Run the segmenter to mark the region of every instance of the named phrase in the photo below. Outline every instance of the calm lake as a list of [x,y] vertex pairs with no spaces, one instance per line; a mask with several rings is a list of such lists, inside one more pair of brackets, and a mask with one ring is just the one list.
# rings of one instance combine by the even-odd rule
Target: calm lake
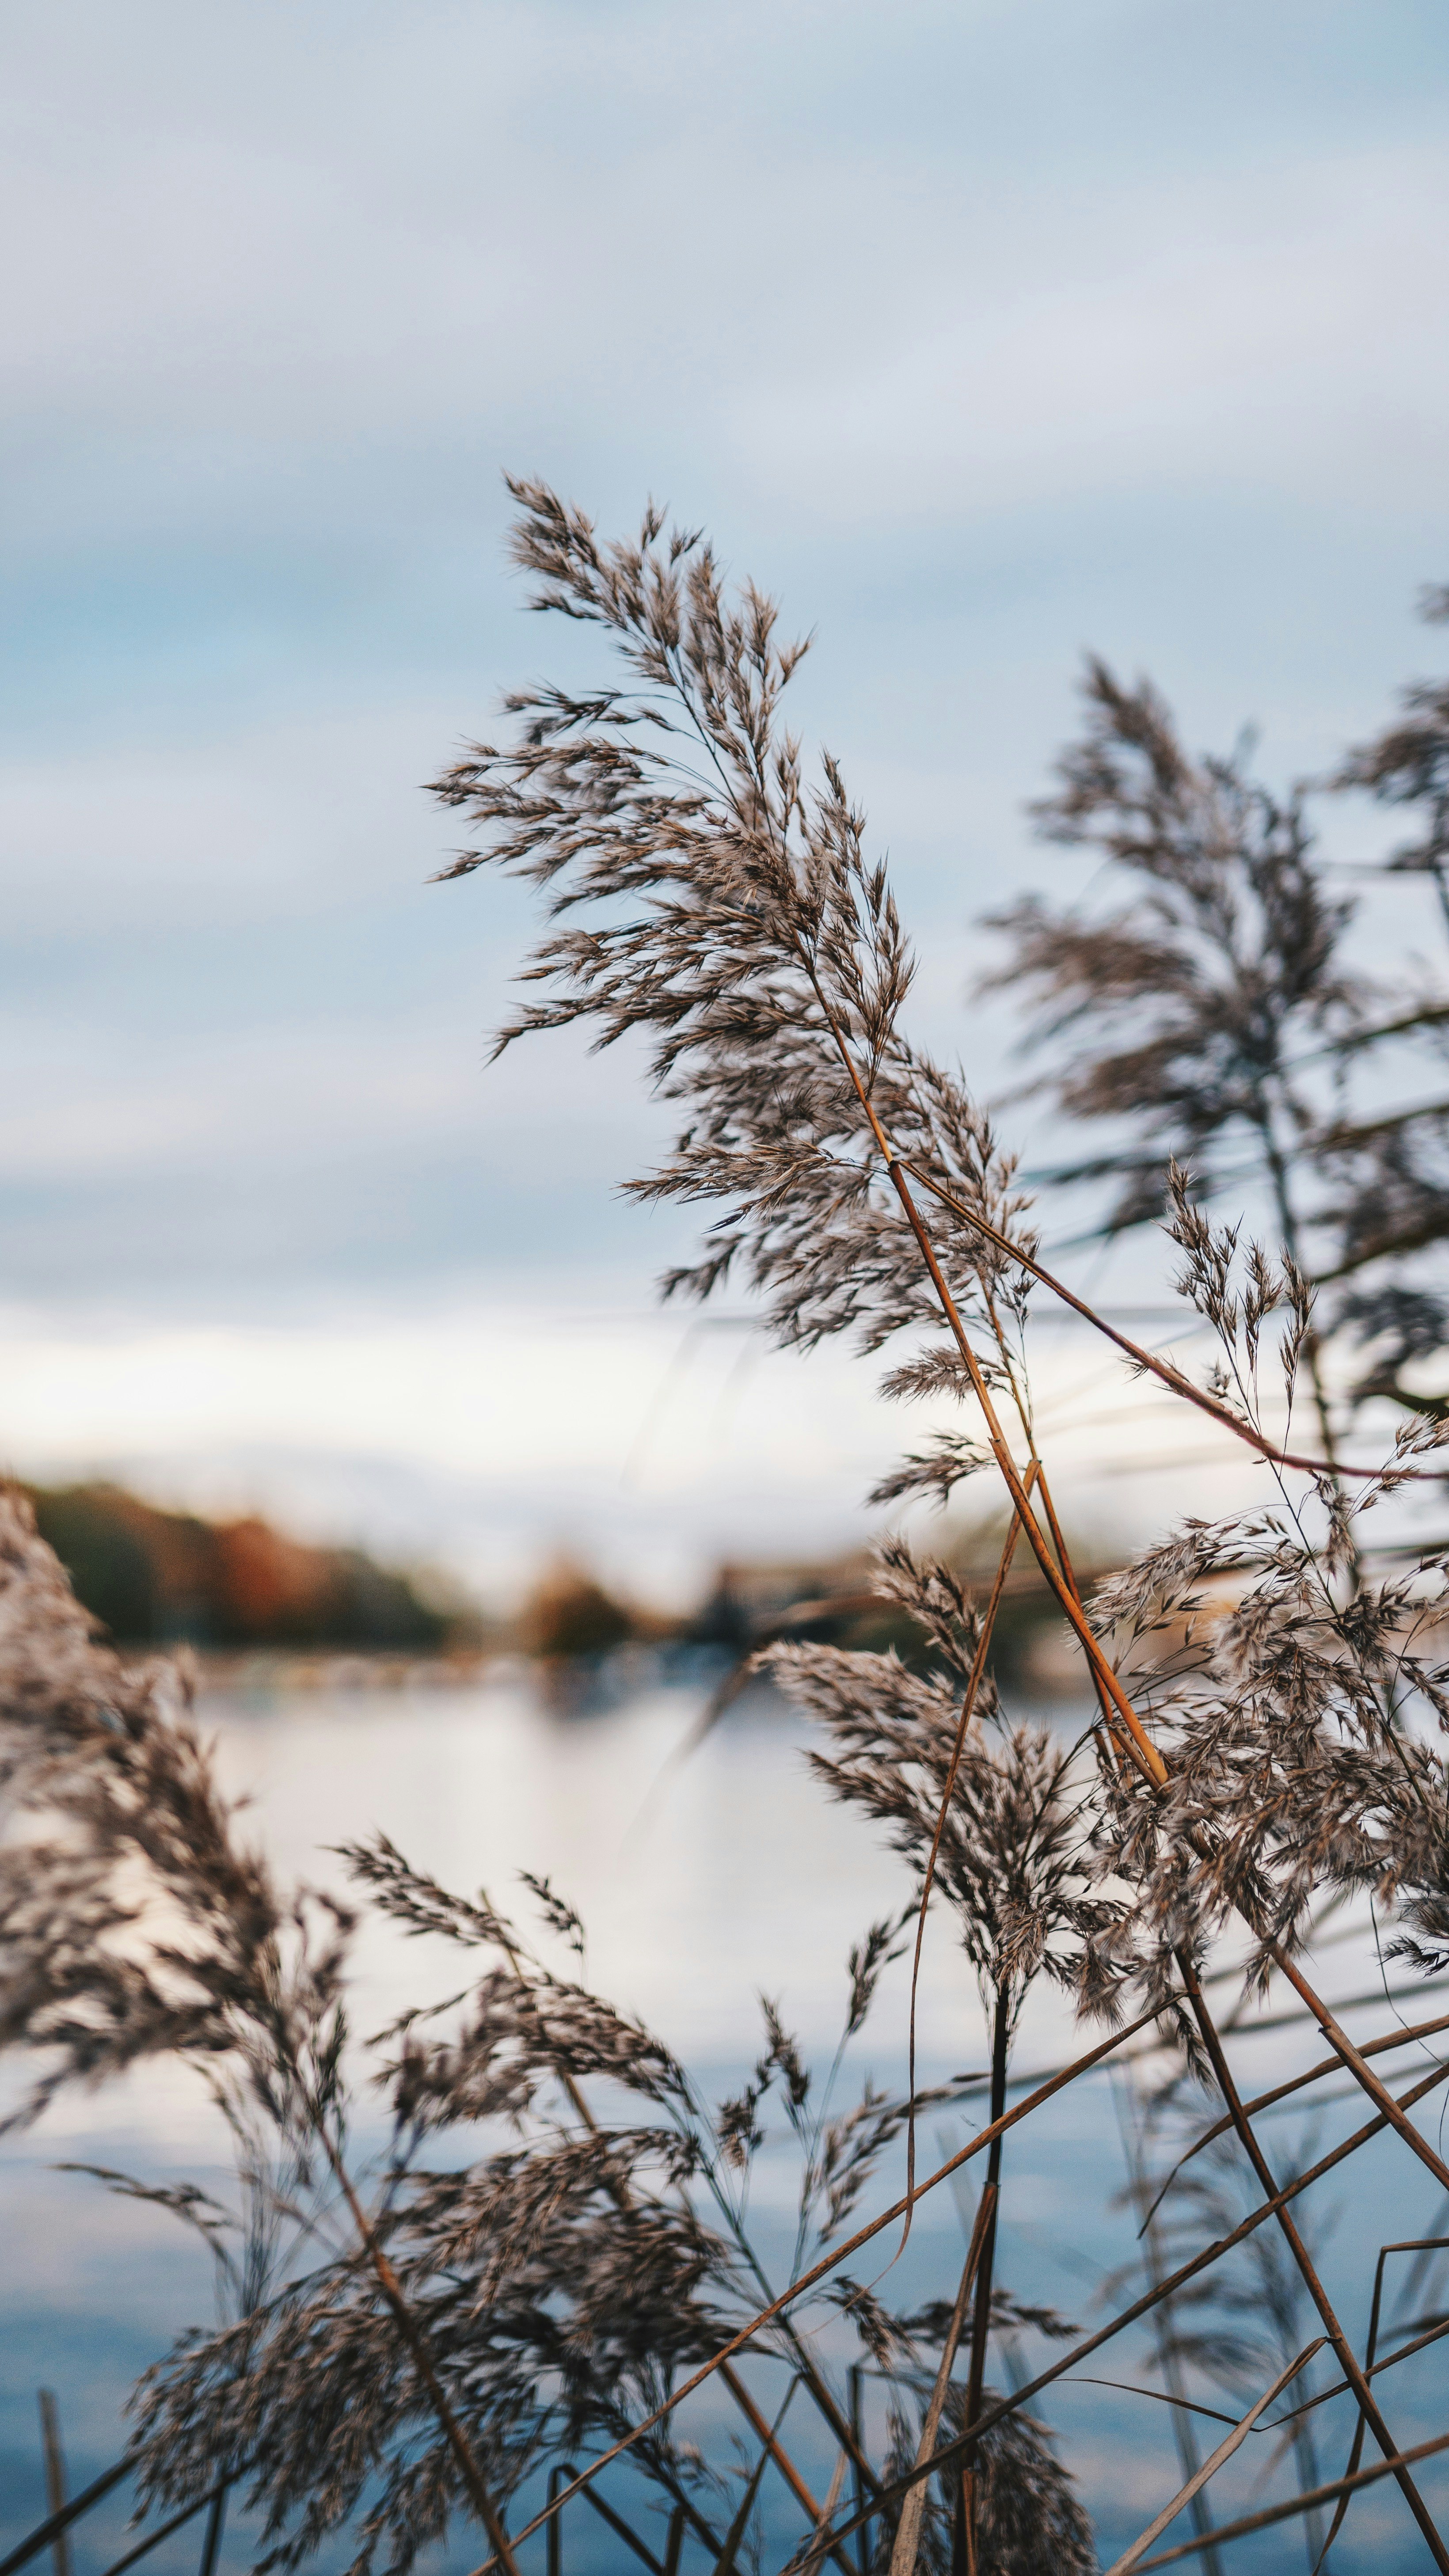
[[[401,1850],[440,1879],[538,1921],[518,1871],[548,1877],[585,1919],[589,1981],[653,2025],[715,2095],[733,2084],[759,2042],[759,1994],[768,1993],[822,2068],[840,2036],[848,1947],[908,1892],[900,1863],[854,1814],[828,1803],[808,1773],[802,1728],[764,1697],[738,1706],[684,1759],[703,1690],[640,1686],[589,1712],[553,1708],[524,1674],[474,1688],[216,1693],[205,1705],[229,1786],[251,1802],[249,1826],[283,1876],[337,1888],[343,1873],[327,1848],[382,1825]],[[6,2195],[5,2330],[0,2355],[0,2544],[11,2546],[45,2511],[36,2390],[56,2391],[72,2492],[124,2449],[127,2388],[179,2333],[214,2317],[209,2259],[165,2214],[56,2167],[70,2160],[116,2166],[154,2181],[189,2175],[225,2196],[227,2173],[217,2127],[199,2088],[165,2071],[98,2098],[67,2100],[35,2128],[0,2140]],[[1134,2257],[1134,2222],[1116,2202],[1141,2068],[1091,2079],[1012,2134],[1004,2174],[1000,2273],[1022,2300],[1051,2301],[1087,2329],[1133,2292],[1105,2301],[1107,2275]],[[1105,2566],[1181,2483],[1168,2408],[1078,2376],[1050,2392],[1044,2409],[1096,2521]],[[1394,2143],[1369,2149],[1348,2217],[1349,2185],[1328,2180],[1310,2199],[1347,2320],[1361,2339],[1378,2244],[1449,2230],[1431,2179]],[[459,1983],[456,1955],[369,1920],[359,1936],[352,2027],[363,2034]],[[976,1988],[942,1917],[930,1925],[919,2021],[921,2072],[928,2081],[984,2066]],[[954,2290],[972,2198],[943,2188],[920,2212],[908,2252],[881,2292],[900,2306]],[[1331,2561],[1338,2571],[1418,2569],[1428,2556],[1391,2481],[1356,2501]],[[1432,2438],[1449,2424],[1447,2343],[1379,2382],[1385,2414],[1403,2445]],[[1366,1997],[1351,2024],[1360,2035],[1392,2025],[1370,1927],[1339,1928],[1320,1958],[1320,1988],[1335,2000]],[[905,1965],[887,1972],[872,2021],[850,2055],[846,2080],[903,2081]],[[1211,2489],[1216,2520],[1288,2491],[1294,2468],[1272,2436],[1251,2439]],[[1240,2075],[1257,2091],[1321,2053],[1273,1995],[1262,2032],[1238,2044]],[[795,2171],[785,2144],[771,2141],[754,2185],[753,2213],[768,2261],[785,2278]],[[1063,2007],[1047,1998],[1030,2004],[1016,2048],[1018,2069],[1049,2068],[1082,2046]],[[1316,2155],[1360,2120],[1333,2086],[1321,2112],[1263,2127],[1280,2167],[1312,2137]],[[127,2547],[125,2490],[73,2532],[74,2576],[97,2576]],[[568,2576],[637,2565],[599,2521],[576,2507],[562,2546]],[[1238,2543],[1222,2563],[1246,2573],[1312,2565],[1298,2526]],[[1160,2388],[1147,2342],[1129,2332],[1082,2366],[1083,2374]],[[799,2398],[787,2438],[817,2493],[829,2486],[834,2448]],[[1314,2417],[1320,2478],[1340,2475],[1353,2430],[1340,2399]],[[933,2166],[975,2127],[974,2100],[923,2122],[922,2155]],[[781,2564],[800,2532],[798,2511],[771,2480],[764,2576]],[[144,2563],[169,2576],[197,2567],[202,2527],[195,2523]],[[229,2516],[220,2565],[234,2576],[253,2562],[254,2528],[239,2509]],[[464,2572],[485,2553],[463,2532],[429,2567]],[[1432,2460],[1421,2471],[1422,2492],[1449,2516],[1449,2472]],[[1423,2284],[1417,2315],[1449,2304],[1443,2275]],[[521,2552],[528,2573],[545,2568],[542,2534]],[[1393,2062],[1406,2084],[1424,2062],[1423,2048]],[[1249,2399],[1196,2390],[1231,2416]],[[895,2245],[885,2237],[860,2277],[873,2278]],[[1199,2418],[1205,2453],[1225,2428]],[[1076,1730],[1082,1713],[1056,1710],[1049,1722]]]

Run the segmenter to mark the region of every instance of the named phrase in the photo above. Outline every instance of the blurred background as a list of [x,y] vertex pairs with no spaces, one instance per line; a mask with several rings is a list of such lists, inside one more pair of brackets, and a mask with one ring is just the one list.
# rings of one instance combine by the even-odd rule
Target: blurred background
[[[148,1497],[446,1569],[496,1610],[561,1552],[669,1610],[699,1599],[722,1556],[815,1556],[860,1543],[861,1499],[897,1436],[849,1358],[781,1359],[753,1341],[744,1315],[658,1313],[652,1281],[691,1230],[617,1198],[663,1132],[625,1050],[590,1066],[562,1038],[484,1065],[528,931],[527,902],[502,884],[427,885],[454,840],[420,785],[493,721],[501,690],[562,654],[522,613],[504,558],[504,468],[542,473],[616,530],[654,493],[714,536],[819,641],[797,684],[799,724],[841,756],[923,951],[913,1024],[995,1098],[1021,1079],[1009,1010],[970,1003],[984,906],[1082,872],[1033,842],[1022,812],[1068,727],[1081,649],[1154,672],[1196,747],[1262,721],[1261,769],[1275,783],[1328,767],[1423,656],[1414,593],[1442,570],[1448,33],[1432,7],[1046,0],[1035,6],[590,5],[107,6],[16,4],[3,31],[5,684],[0,731],[6,934],[0,1125],[0,1454],[51,1485],[109,1475]],[[1151,1521],[1161,1490],[1101,1467],[1104,1374],[1058,1335],[1038,1371],[1062,1396],[1057,1476],[1117,1524]],[[1163,1283],[1141,1238],[1095,1287],[1149,1303]],[[1044,1150],[1039,1102],[1004,1112],[1029,1165]]]
[[[626,1047],[590,1063],[567,1036],[486,1059],[531,931],[528,901],[500,882],[429,885],[457,837],[424,790],[524,677],[595,667],[583,644],[530,625],[505,562],[505,470],[543,475],[617,533],[656,495],[816,632],[794,720],[842,760],[921,950],[912,1031],[960,1061],[1032,1171],[1059,1154],[1048,1103],[1025,1094],[1016,1005],[971,997],[997,953],[978,916],[1029,889],[1080,893],[1090,872],[1035,840],[1024,812],[1070,729],[1085,649],[1163,685],[1190,745],[1227,749],[1250,720],[1270,784],[1325,774],[1434,652],[1413,618],[1419,585],[1446,576],[1444,426],[1449,400],[1449,21],[1429,0],[832,0],[348,0],[10,1],[0,34],[4,694],[0,694],[0,1463],[39,1491],[42,1521],[93,1607],[125,1641],[200,1645],[226,1772],[287,1869],[389,1812],[414,1858],[452,1878],[554,1869],[591,1924],[590,1972],[724,2081],[754,2048],[755,1990],[787,1957],[806,2044],[830,2043],[846,1946],[897,1876],[806,1784],[798,1733],[756,1702],[679,1762],[731,1652],[803,1597],[860,1586],[871,1487],[901,1443],[867,1365],[770,1351],[740,1301],[699,1316],[656,1305],[655,1276],[692,1246],[689,1221],[618,1197],[668,1132]],[[57,2153],[128,2160],[213,2152],[162,2086],[75,2110],[6,2157],[18,2273],[0,2392],[14,2531],[43,2509],[34,2388],[60,2389],[74,2480],[115,2454],[130,2377],[206,2305],[205,2268],[158,2264],[165,2222],[49,2172]],[[1181,1430],[1077,1332],[1047,1323],[1033,1365],[1059,1500],[1091,1568],[1163,1522]],[[1169,1264],[1150,1235],[1105,1248],[1052,1203],[1050,1257],[1147,1339],[1165,1328]],[[1014,2260],[1105,2268],[1122,2248],[1084,2240],[1069,2137],[1023,2153]],[[1088,2399],[1077,2448],[1106,2539],[1159,2493],[1147,2426]],[[1353,961],[1391,978],[1443,936],[1425,879],[1364,910]],[[923,2066],[978,2065],[975,2000],[940,1958],[926,1977]],[[1207,1430],[1190,1448],[1193,1510],[1221,1511],[1258,1490],[1229,1444]],[[1078,1687],[1040,1634],[1013,1667],[1023,1706]],[[1326,823],[1336,861],[1383,855],[1384,818],[1342,805]],[[367,1949],[359,2017],[396,2007],[397,1962]],[[527,1651],[593,1661],[583,1684],[529,1678]],[[1367,1934],[1333,1993],[1373,1986]],[[1063,2032],[1044,2020],[1022,2051],[1044,2064]],[[1106,2092],[1090,2153],[1116,2153]]]

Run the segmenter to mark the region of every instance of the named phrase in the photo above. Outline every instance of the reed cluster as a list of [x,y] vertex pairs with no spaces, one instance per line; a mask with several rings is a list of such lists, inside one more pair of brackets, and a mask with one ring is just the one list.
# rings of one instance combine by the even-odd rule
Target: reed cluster
[[[355,2571],[401,2570],[443,2536],[513,2576],[580,2494],[605,2516],[623,2565],[758,2566],[765,2479],[792,2500],[791,2569],[1069,2576],[1097,2564],[1091,2524],[1048,2423],[1052,2388],[1139,2327],[1164,2396],[1161,2507],[1116,2569],[1221,2552],[1207,2481],[1262,2421],[1280,2427],[1297,2488],[1248,2519],[1303,2518],[1319,2563],[1364,2484],[1393,2481],[1413,2548],[1449,2568],[1381,2373],[1449,2328],[1430,2299],[1390,2354],[1355,2344],[1309,2195],[1386,2132],[1405,2176],[1449,2192],[1449,2164],[1412,2114],[1449,2073],[1422,2043],[1440,2024],[1418,2010],[1355,2042],[1319,1992],[1312,1945],[1329,1909],[1359,1900],[1409,1980],[1449,1963],[1444,1551],[1376,1559],[1369,1515],[1408,1485],[1442,1475],[1443,1407],[1415,1405],[1403,1371],[1435,1341],[1372,1275],[1335,1325],[1366,1337],[1404,1419],[1378,1463],[1346,1457],[1290,1183],[1293,1045],[1379,1045],[1390,1026],[1335,961],[1344,922],[1310,865],[1303,823],[1232,768],[1187,762],[1158,701],[1094,674],[1089,731],[1047,820],[1149,880],[1149,904],[1105,923],[1018,909],[1012,976],[1048,996],[1058,1039],[1104,997],[1129,1026],[1114,1055],[1099,1011],[1060,1078],[1078,1112],[1152,1110],[1152,1130],[1119,1159],[1118,1225],[1165,1208],[1186,1308],[1216,1347],[1198,1378],[1099,1320],[1126,1358],[1258,1461],[1266,1503],[1213,1523],[1189,1516],[1087,1600],[1079,1594],[1034,1423],[1029,1355],[1034,1306],[1068,1292],[1045,1265],[1015,1164],[961,1078],[908,1034],[912,952],[836,763],[809,772],[781,707],[800,654],[752,586],[731,594],[707,542],[650,511],[635,542],[609,543],[543,485],[518,484],[515,552],[539,607],[600,629],[613,670],[584,694],[538,685],[509,699],[509,740],[473,748],[437,785],[474,837],[447,875],[500,866],[531,881],[548,910],[526,1005],[499,1044],[576,1022],[643,1042],[655,1091],[678,1108],[673,1149],[631,1188],[709,1211],[702,1254],[665,1292],[705,1300],[733,1280],[781,1345],[848,1337],[898,1403],[952,1402],[959,1418],[909,1449],[877,1499],[947,1498],[966,1477],[999,1479],[1011,1520],[995,1583],[979,1596],[899,1537],[880,1550],[878,1589],[915,1624],[916,1656],[776,1643],[761,1660],[810,1723],[821,1793],[857,1809],[901,1856],[901,1903],[848,1960],[842,2054],[864,2029],[887,1960],[912,1957],[905,2086],[842,2104],[769,2004],[758,2063],[734,2098],[712,2104],[663,2040],[589,1988],[574,1914],[545,1882],[527,1882],[537,1929],[414,1868],[382,1832],[345,1854],[357,1902],[458,1949],[460,1992],[359,2047],[346,2026],[348,1909],[278,1887],[220,1798],[179,1665],[129,1669],[94,1639],[18,1498],[0,1511],[0,1666],[6,1790],[19,1824],[1,1858],[0,2036],[39,2058],[32,2105],[165,2052],[196,2067],[233,2129],[243,2196],[233,2212],[189,2188],[164,2195],[216,2248],[230,2310],[155,2366],[136,2392],[136,2442],[146,2497],[173,2506],[235,2480],[262,2515],[266,2567],[292,2568],[345,2529]],[[997,2246],[1016,2127],[1124,2052],[1141,2068],[1127,2140],[1141,2259],[1088,2328],[1011,2292]],[[915,1976],[930,1921],[958,1946],[986,2017],[986,2120],[939,2172],[922,2173],[914,2038]],[[992,1680],[992,1624],[1016,1549],[1030,1550],[1078,1643],[1095,1713],[1078,1743],[1010,1718]],[[1323,2034],[1323,2058],[1260,2101],[1242,2099],[1216,1992],[1228,1959],[1250,1998],[1273,1982]],[[980,2180],[963,2266],[912,2310],[860,2275],[952,2173]],[[1275,1241],[1215,1221],[1183,1163],[1247,1129],[1274,1184]],[[1425,1245],[1437,1240],[1421,1132],[1348,1133],[1314,1146],[1348,1180],[1346,1233],[1363,1252],[1365,1159],[1393,1151]],[[748,2175],[772,2128],[794,2138],[801,2178],[790,2279],[771,2278],[750,2225]],[[1263,2112],[1331,2075],[1356,2100],[1357,2126],[1311,2160],[1269,2157]],[[1025,2001],[1041,1979],[1073,2000],[1079,2053],[1023,2093],[1012,2056]],[[1356,773],[1387,793],[1439,793],[1429,698],[1414,745]],[[824,2423],[835,2473],[811,2486],[784,2430],[792,2402]],[[883,2440],[849,2402],[847,2341],[889,2394]],[[1232,2395],[1227,2436],[1203,2459],[1204,2392]],[[357,2144],[382,2109],[386,2150]],[[1385,2062],[1416,2043],[1408,2085]]]

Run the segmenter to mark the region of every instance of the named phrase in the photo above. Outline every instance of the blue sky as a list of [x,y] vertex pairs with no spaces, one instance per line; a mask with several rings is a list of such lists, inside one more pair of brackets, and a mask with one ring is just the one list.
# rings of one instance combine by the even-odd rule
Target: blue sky
[[[966,1009],[981,908],[1065,865],[1032,846],[1020,813],[1066,727],[1082,648],[1153,670],[1203,744],[1259,717],[1270,775],[1321,768],[1432,652],[1411,614],[1417,585],[1446,571],[1449,21],[1427,6],[1033,0],[1031,5],[605,5],[80,5],[11,7],[0,41],[5,618],[0,794],[5,876],[0,1431],[19,1465],[107,1464],[432,1545],[472,1494],[479,1563],[554,1542],[704,1556],[768,1514],[757,1444],[780,1363],[674,1366],[682,1327],[649,1317],[649,1282],[680,1230],[620,1206],[612,1183],[647,1157],[656,1122],[627,1061],[586,1068],[566,1043],[481,1068],[528,926],[523,899],[500,886],[427,887],[452,838],[418,786],[491,719],[499,690],[557,654],[503,569],[504,467],[544,473],[614,527],[661,494],[820,633],[799,685],[801,722],[843,757],[924,943],[919,1019],[989,1093],[1008,1080],[1003,1020]],[[882,1437],[827,1367],[802,1385],[787,1528],[834,1543]],[[624,1506],[621,1464],[672,1368],[676,1482]],[[427,1353],[448,1349],[478,1399],[442,1464]],[[201,1403],[179,1353],[223,1355]]]

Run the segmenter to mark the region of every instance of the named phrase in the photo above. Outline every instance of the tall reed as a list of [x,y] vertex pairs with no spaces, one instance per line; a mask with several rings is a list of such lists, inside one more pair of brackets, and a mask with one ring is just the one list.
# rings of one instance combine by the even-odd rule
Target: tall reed
[[[880,1550],[878,1587],[914,1624],[917,1656],[776,1644],[762,1661],[814,1729],[820,1786],[886,1834],[905,1867],[899,1912],[868,1929],[848,1962],[842,2050],[821,2084],[773,2003],[749,2081],[713,2106],[664,2042],[554,1962],[577,1921],[546,1884],[530,1882],[543,1930],[440,1886],[379,1834],[344,1855],[362,1899],[468,1955],[461,1994],[356,2050],[344,2022],[347,1913],[333,1900],[283,1896],[220,1802],[178,1668],[130,1673],[95,1643],[17,1502],[4,1513],[0,1630],[9,1791],[28,1822],[4,1858],[4,2037],[43,2056],[37,2099],[166,2051],[196,2066],[243,2142],[256,2248],[229,2321],[158,2364],[137,2393],[137,2440],[147,2495],[170,2504],[241,2479],[264,2520],[267,2565],[292,2566],[345,2526],[357,2568],[401,2568],[463,2515],[484,2565],[520,2566],[531,2537],[585,2492],[638,2542],[657,2501],[673,2557],[726,2572],[752,2544],[767,2476],[789,2494],[800,2566],[1066,2573],[1095,2563],[1090,2523],[1035,2402],[1143,2318],[1154,2322],[1169,2446],[1204,2377],[1283,2423],[1319,2510],[1381,2466],[1422,2556],[1449,2568],[1449,2552],[1353,2337],[1304,2197],[1386,2132],[1407,2181],[1449,2170],[1411,2111],[1449,2072],[1434,2058],[1399,2099],[1382,2061],[1408,2042],[1399,2020],[1357,2043],[1318,1992],[1311,1945],[1328,1907],[1367,1899],[1407,1974],[1449,1964],[1442,1554],[1373,1572],[1365,1519],[1408,1480],[1435,1478],[1442,1426],[1412,1418],[1377,1465],[1288,1447],[1270,1389],[1293,1406],[1312,1333],[1311,1296],[1293,1262],[1208,1221],[1174,1165],[1167,1214],[1187,1307],[1218,1345],[1206,1383],[1136,1354],[1260,1463],[1270,1503],[1211,1524],[1191,1516],[1083,1601],[1035,1432],[1028,1358],[1033,1299],[1053,1294],[1011,1158],[960,1079],[906,1032],[913,964],[888,883],[832,759],[810,777],[781,705],[799,656],[754,588],[728,595],[709,545],[649,511],[637,542],[608,543],[541,484],[518,484],[515,550],[538,607],[602,629],[616,673],[581,695],[542,685],[510,697],[511,740],[473,748],[437,785],[477,838],[446,875],[501,865],[536,885],[551,922],[526,971],[535,994],[499,1042],[583,1021],[604,1045],[633,1032],[680,1123],[672,1151],[631,1189],[712,1211],[701,1257],[664,1287],[697,1300],[736,1280],[781,1345],[849,1336],[897,1401],[955,1408],[883,1485],[884,1501],[947,1497],[969,1476],[999,1477],[1012,1515],[998,1580],[981,1600],[898,1536]],[[1166,2192],[1137,2288],[1088,2332],[1010,2292],[998,2258],[1016,2128],[1124,2051],[1148,2068],[1183,2174],[1134,2173],[1140,2202]],[[1324,2035],[1328,2056],[1275,2099],[1338,2074],[1359,2126],[1308,2162],[1268,2156],[1262,2100],[1244,2100],[1213,1991],[1228,1959],[1250,1999],[1275,1984]],[[986,2124],[932,2175],[919,2174],[919,2114],[963,2093],[918,2088],[914,1979],[930,1915],[958,1942],[985,2015],[990,2057]],[[1033,1554],[1079,1644],[1097,1715],[1076,1746],[1007,1716],[991,1673],[992,1625],[1015,1547]],[[869,2245],[888,2253],[923,2198],[977,2162],[983,2183],[965,2266],[912,2311],[844,2268]],[[838,2073],[902,1944],[913,1954],[903,2090],[838,2103]],[[796,2144],[800,2181],[790,2280],[775,2282],[750,2223],[747,2181],[773,2115]],[[1025,1999],[1045,1979],[1085,2022],[1074,2060],[1022,2092],[1012,2060]],[[839,2374],[844,2335],[889,2392],[885,2446],[862,2425]],[[787,2406],[819,2423],[838,2473],[811,2485]],[[386,2108],[388,2146],[366,2171],[354,2143],[367,2099]],[[1199,2552],[1214,2548],[1197,2466],[1179,2479]],[[225,2214],[181,2193],[177,2211],[222,2241]],[[1320,2476],[1329,2439],[1354,2448],[1337,2484]],[[905,2185],[878,2207],[888,2154],[903,2157]],[[694,2403],[713,2380],[729,2415]],[[1245,2297],[1270,2324],[1245,2338]]]

